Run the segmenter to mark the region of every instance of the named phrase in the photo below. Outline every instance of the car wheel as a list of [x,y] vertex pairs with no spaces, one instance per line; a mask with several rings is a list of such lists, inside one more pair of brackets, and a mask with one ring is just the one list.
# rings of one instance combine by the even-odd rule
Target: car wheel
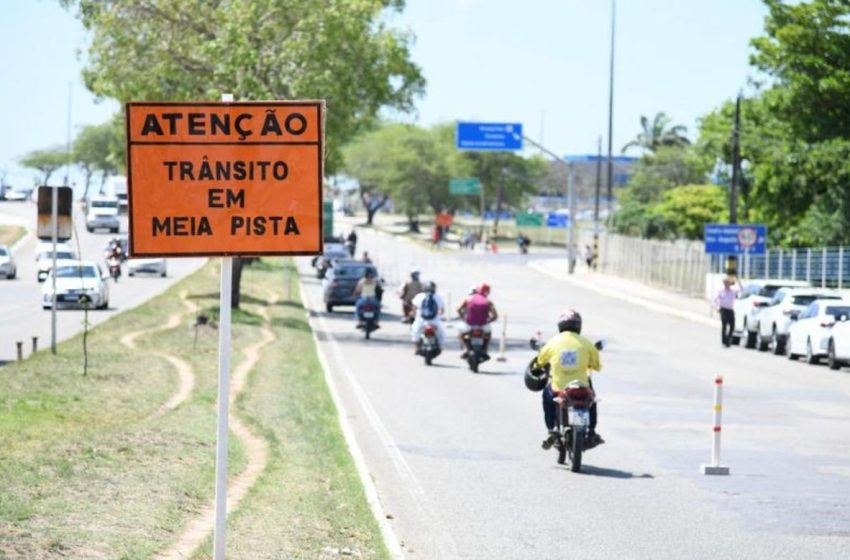
[[161,273],[161,277],[163,277],[163,278],[167,276],[166,271],[164,271]]
[[773,345],[772,350],[774,355],[783,355],[785,352],[785,338],[779,335],[776,331],[775,324],[772,331],[772,343]]
[[756,332],[751,332],[745,328],[746,336],[745,334],[746,338],[745,347],[751,349],[756,348]]
[[755,336],[757,336],[756,345],[758,350],[764,352],[768,350],[770,342],[770,340],[762,336],[760,328]]
[[129,277],[133,277],[135,273],[131,271],[128,271],[128,275]]
[[795,361],[799,358],[799,354],[794,353],[793,350],[793,346],[791,342],[790,335],[789,336],[787,347],[787,354],[786,352],[787,358],[791,361]]
[[842,366],[841,362],[837,359],[835,351],[835,347],[833,339],[830,339],[828,345],[828,357],[827,355],[828,367],[832,370],[838,370]]
[[807,339],[805,360],[807,364],[814,365],[818,364],[820,360],[818,356],[814,354],[811,343],[811,338]]

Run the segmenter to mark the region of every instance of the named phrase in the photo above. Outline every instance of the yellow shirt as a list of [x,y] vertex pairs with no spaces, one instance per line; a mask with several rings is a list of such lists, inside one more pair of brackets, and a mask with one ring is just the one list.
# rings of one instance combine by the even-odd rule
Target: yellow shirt
[[540,351],[536,359],[538,365],[550,364],[551,387],[557,391],[564,389],[570,382],[577,381],[586,387],[589,383],[588,370],[601,371],[601,364],[598,350],[589,339],[574,333],[567,331],[555,336],[548,341]]

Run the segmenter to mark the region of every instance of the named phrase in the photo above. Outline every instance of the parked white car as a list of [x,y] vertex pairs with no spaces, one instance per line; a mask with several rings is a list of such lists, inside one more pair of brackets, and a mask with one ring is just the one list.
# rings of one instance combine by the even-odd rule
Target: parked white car
[[78,307],[85,307],[83,296],[87,296],[89,308],[107,309],[109,301],[109,291],[107,279],[98,265],[91,261],[63,260],[57,262],[56,271],[51,270],[47,280],[42,287],[42,308],[51,310],[53,293],[52,276],[55,271],[56,283],[57,308]]
[[119,210],[119,202],[117,198],[113,196],[93,196],[87,201],[86,210],[86,227],[89,232],[93,232],[96,229],[107,229],[113,233],[118,233],[120,229]]
[[841,296],[834,290],[823,288],[780,288],[774,295],[769,306],[763,309],[758,315],[757,348],[761,351],[772,350],[774,354],[781,355],[785,353],[789,327],[792,321],[792,315],[797,315],[815,300],[840,300]]
[[850,364],[850,314],[839,318],[831,330],[830,335],[827,341],[827,363],[830,369],[839,370],[842,366]]
[[746,348],[756,348],[758,321],[758,314],[769,305],[777,290],[783,287],[805,287],[809,286],[808,282],[776,279],[777,280],[750,280],[739,294],[734,304],[735,320],[732,343],[742,342]]
[[816,300],[800,313],[796,320],[789,326],[788,345],[788,358],[794,360],[801,356],[805,356],[805,361],[810,364],[815,364],[828,355],[828,345],[833,329],[840,317],[850,316],[850,300],[843,299],[841,300]]
[[166,262],[165,258],[146,258],[142,259],[129,259],[127,262],[129,276],[134,276],[140,273],[146,273],[158,275],[164,277],[167,275]]

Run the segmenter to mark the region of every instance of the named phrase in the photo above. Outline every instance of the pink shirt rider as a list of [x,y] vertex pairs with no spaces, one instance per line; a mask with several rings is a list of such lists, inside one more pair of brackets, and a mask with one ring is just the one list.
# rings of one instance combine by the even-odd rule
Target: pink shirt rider
[[488,299],[482,295],[477,293],[470,296],[466,301],[466,315],[465,320],[468,325],[475,326],[482,326],[486,325],[488,321],[490,304]]

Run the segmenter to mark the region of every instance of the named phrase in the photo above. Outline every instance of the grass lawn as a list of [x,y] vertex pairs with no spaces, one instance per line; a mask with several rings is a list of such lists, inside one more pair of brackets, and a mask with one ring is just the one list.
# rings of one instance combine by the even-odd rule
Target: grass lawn
[[[213,499],[217,368],[217,331],[207,327],[198,333],[196,346],[188,314],[177,328],[138,337],[133,351],[118,342],[123,334],[163,324],[171,313],[183,309],[178,296],[183,290],[215,317],[219,277],[217,263],[210,264],[148,303],[99,325],[90,334],[90,374],[83,378],[80,336],[60,344],[58,357],[42,351],[22,363],[0,368],[0,540],[0,558],[148,558],[175,540],[188,520]],[[228,558],[319,558],[328,549],[349,548],[365,558],[386,558],[377,524],[370,514],[355,468],[345,449],[301,303],[285,300],[281,279],[285,260],[262,260],[243,270],[243,310],[233,315],[233,368],[243,356],[239,350],[261,339],[259,309],[273,289],[281,300],[268,310],[277,340],[264,347],[237,406],[239,413],[270,445],[269,466],[229,520]],[[190,363],[197,377],[190,401],[160,416],[153,415],[178,386],[172,365],[151,351],[170,353]],[[238,439],[231,434],[230,475],[245,469],[246,457]],[[197,559],[209,557],[209,545],[194,555]]]
[[26,234],[26,230],[24,227],[13,225],[0,225],[0,245],[6,245],[10,247],[19,239]]

